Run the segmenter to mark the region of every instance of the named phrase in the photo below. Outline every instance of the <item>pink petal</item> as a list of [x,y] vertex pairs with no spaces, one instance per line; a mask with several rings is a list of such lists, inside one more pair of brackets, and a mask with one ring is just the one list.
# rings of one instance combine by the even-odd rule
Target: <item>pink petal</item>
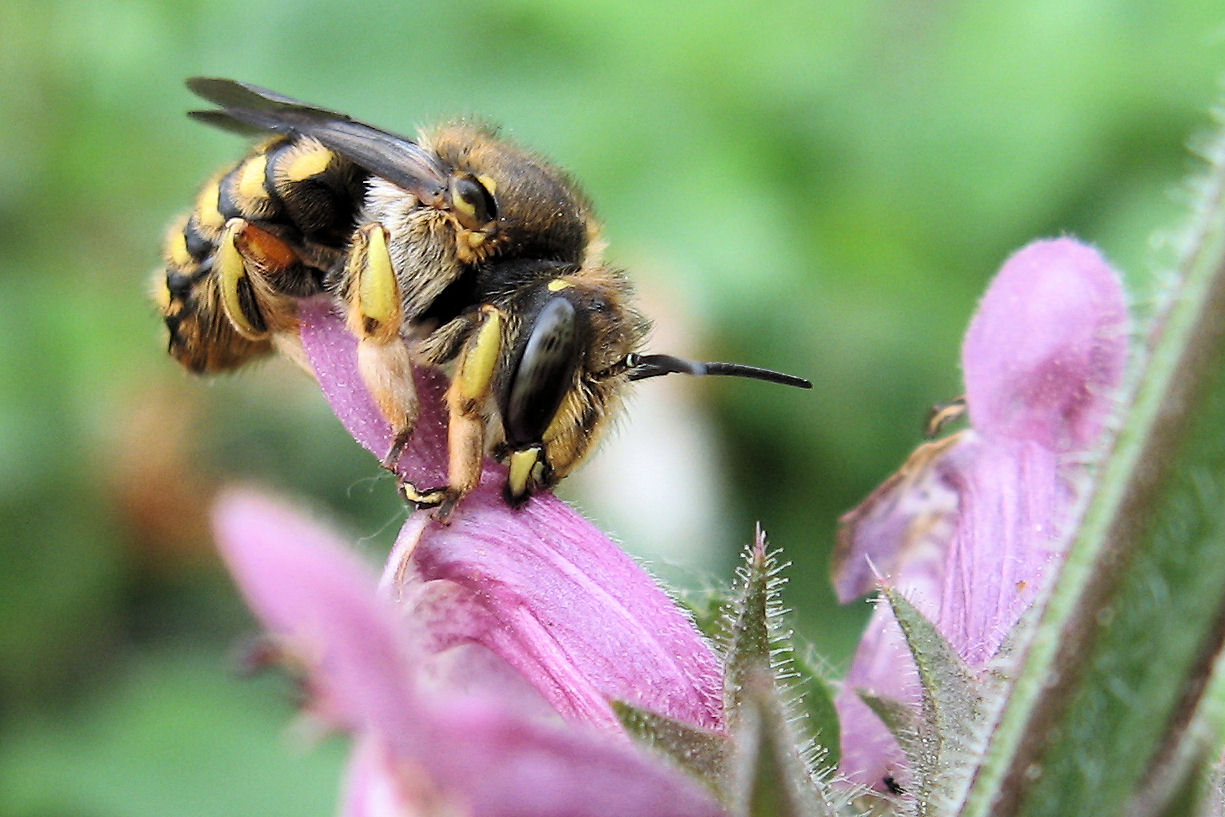
[[[356,740],[345,776],[340,813],[344,817],[388,817],[392,815],[428,815],[430,794],[428,783],[422,776],[417,786],[403,775],[397,775],[381,742],[368,735],[363,735]],[[460,814],[464,812],[452,804],[452,812]]]
[[277,503],[251,492],[232,490],[222,495],[214,510],[214,525],[222,555],[248,603],[268,628],[297,659],[313,668],[324,711],[355,730],[376,721],[401,730],[409,728],[405,717],[412,694],[408,668],[401,644],[393,631],[394,612],[376,597],[374,574],[327,531]]
[[373,576],[328,533],[275,503],[247,492],[230,492],[223,497],[214,515],[224,556],[251,605],[275,633],[292,643],[313,680],[359,740],[346,788],[346,814],[359,815],[439,812],[512,817],[516,815],[655,815],[683,817],[724,814],[708,794],[663,763],[606,734],[560,727],[514,711],[500,695],[420,694],[414,677],[421,665],[402,647],[390,607],[379,601]]
[[[1023,613],[1033,603],[1062,553],[1087,455],[1101,444],[1126,365],[1128,328],[1125,300],[1118,276],[1093,249],[1068,239],[1033,243],[1010,258],[988,290],[967,333],[963,353],[971,430],[920,448],[904,468],[842,520],[835,580],[844,601],[865,591],[871,575],[870,559],[934,623],[971,668],[985,669]],[[853,692],[861,686],[904,701],[918,701],[913,665],[884,608],[873,617],[837,703],[847,720],[843,723],[844,765],[861,782],[881,788],[881,777],[898,764],[898,750]]]
[[607,734],[522,720],[500,710],[490,702],[470,698],[447,706],[446,732],[450,737],[430,748],[428,740],[415,750],[423,766],[448,789],[461,792],[474,815],[494,817],[576,817],[605,815],[623,817],[677,817],[726,814],[711,795],[661,761],[628,744],[610,740]]
[[961,657],[973,668],[984,668],[1043,587],[1046,576],[1062,555],[1073,497],[1060,472],[1056,456],[1042,445],[1020,441],[1009,444],[980,444],[957,473],[960,511],[954,534],[947,543],[940,590],[930,617]]
[[952,533],[959,504],[957,473],[968,431],[944,439],[919,445],[899,470],[876,489],[860,505],[840,517],[836,547],[831,566],[831,576],[840,602],[845,604],[876,589],[882,575],[889,576],[901,571],[903,561],[907,575],[928,575],[937,587],[942,576],[945,545]]
[[1126,364],[1128,326],[1126,304],[1118,276],[1094,249],[1067,238],[1034,242],[1007,260],[983,299],[966,336],[963,353],[968,405],[973,424],[982,434],[1030,439],[1059,451],[1091,448],[1107,419]]
[[[1021,616],[1029,608],[1059,556],[1072,497],[1057,469],[1056,455],[1038,444],[1024,441],[984,442],[970,432],[955,436],[936,456],[924,458],[917,474],[910,474],[904,485],[928,487],[907,497],[891,495],[905,490],[900,485],[886,494],[886,506],[898,514],[874,528],[871,517],[856,520],[855,534],[866,538],[902,529],[906,534],[890,541],[852,543],[851,552],[861,555],[867,547],[889,552],[892,558],[890,580],[940,631],[972,669],[985,669]],[[883,777],[905,777],[902,754],[890,732],[858,697],[858,689],[917,706],[921,694],[913,663],[901,633],[888,607],[878,606],[860,643],[836,704],[842,721],[843,747],[842,771],[853,780],[884,791]],[[935,484],[956,498],[954,512],[941,507],[939,516],[917,512],[914,504],[931,501]],[[898,508],[908,508],[915,516],[903,516]]]
[[437,711],[438,722],[420,734],[376,740],[369,736],[360,741],[350,764],[341,814],[345,817],[384,817],[388,815],[468,814],[477,817],[636,817],[713,817],[726,814],[711,796],[662,762],[656,761],[629,745],[609,740],[608,736],[581,730],[567,730],[517,718],[496,708],[489,700],[458,700]]
[[[327,400],[344,426],[360,444],[380,459],[389,451],[392,440],[391,429],[367,391],[357,369],[357,341],[349,331],[331,299],[313,299],[301,302],[298,309],[301,342]],[[403,477],[423,487],[446,484],[447,467],[447,426],[443,398],[448,383],[440,371],[420,366],[415,372],[415,380],[422,411],[410,445],[400,460],[398,470]],[[501,469],[496,463],[487,459],[485,467],[490,470]]]
[[410,615],[424,621],[432,636],[430,649],[442,651],[473,642],[493,651],[521,673],[567,718],[620,729],[608,703],[616,698],[704,727],[720,728],[722,721],[722,685],[720,663],[688,618],[638,564],[587,521],[551,494],[538,496],[520,511],[510,511],[500,499],[500,475],[488,474],[449,526],[440,526],[424,515],[413,516],[401,534],[384,579],[386,588]]

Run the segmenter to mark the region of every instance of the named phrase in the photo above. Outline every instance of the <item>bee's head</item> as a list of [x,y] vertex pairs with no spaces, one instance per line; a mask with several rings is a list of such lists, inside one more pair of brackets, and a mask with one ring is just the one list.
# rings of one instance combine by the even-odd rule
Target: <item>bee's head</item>
[[573,181],[561,169],[542,158],[498,136],[492,128],[464,122],[443,125],[423,139],[453,171],[446,185],[449,207],[461,229],[461,246],[470,247],[477,259],[519,258],[582,264],[596,229],[592,219],[588,202]]
[[631,304],[629,284],[620,272],[602,266],[584,267],[556,262],[510,261],[495,266],[493,272],[508,284],[505,298],[494,298],[507,318],[497,376],[493,388],[504,437],[499,455],[511,466],[506,489],[507,500],[516,506],[536,490],[549,487],[572,470],[592,448],[618,404],[628,375],[618,363],[642,344],[649,325]]

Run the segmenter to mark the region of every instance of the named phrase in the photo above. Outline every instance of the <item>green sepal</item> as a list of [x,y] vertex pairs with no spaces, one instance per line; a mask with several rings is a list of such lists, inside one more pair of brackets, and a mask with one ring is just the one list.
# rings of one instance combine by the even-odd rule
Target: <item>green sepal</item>
[[981,716],[981,685],[957,653],[931,622],[901,594],[887,586],[881,592],[889,604],[915,662],[923,694],[923,720],[943,741],[960,736],[968,737],[967,731]]
[[794,688],[800,697],[800,714],[806,716],[807,731],[811,734],[817,756],[818,765],[822,768],[836,768],[841,760],[841,738],[840,721],[835,705],[835,694],[829,682],[819,674],[811,663],[796,654],[793,658],[792,668],[796,675]]
[[961,797],[970,784],[977,755],[973,749],[986,720],[983,716],[983,686],[935,626],[901,594],[891,587],[883,587],[882,596],[891,609],[914,660],[921,686],[921,705],[918,710],[901,702],[860,692],[860,696],[893,733],[909,762],[911,779],[908,791],[929,815],[953,814]]
[[764,667],[748,673],[745,681],[740,730],[737,735],[741,762],[739,811],[752,817],[831,817],[837,812],[822,782],[814,778],[797,748],[796,738],[791,729],[783,706],[777,698],[771,671]]
[[637,741],[670,759],[674,764],[707,787],[724,803],[729,803],[729,765],[734,749],[731,739],[725,735],[646,710],[623,701],[615,700],[610,705],[629,735]]
[[[785,566],[768,547],[760,528],[752,544],[746,547],[742,564],[737,571],[736,593],[725,609],[721,642],[725,658],[724,699],[727,722],[737,746],[737,761],[731,773],[736,793],[733,805],[739,812],[757,815],[787,815],[834,814],[833,796],[826,780],[837,758],[838,742],[837,718],[829,689],[806,664],[795,663],[790,632],[783,624],[785,613],[779,598]],[[811,740],[809,727],[823,735],[823,743]],[[806,716],[810,711],[816,715],[810,724]]]
[[773,672],[777,665],[774,652],[776,636],[771,625],[771,618],[776,619],[783,613],[778,598],[778,589],[782,582],[779,575],[783,567],[767,549],[764,533],[759,528],[754,543],[746,549],[744,562],[737,572],[739,594],[728,611],[725,627],[725,651],[724,702],[730,721],[734,724],[744,700],[745,684],[749,674],[765,666]]
[[883,723],[909,757],[915,745],[919,731],[919,718],[915,708],[893,698],[874,695],[867,691],[861,689],[855,691],[858,696]]

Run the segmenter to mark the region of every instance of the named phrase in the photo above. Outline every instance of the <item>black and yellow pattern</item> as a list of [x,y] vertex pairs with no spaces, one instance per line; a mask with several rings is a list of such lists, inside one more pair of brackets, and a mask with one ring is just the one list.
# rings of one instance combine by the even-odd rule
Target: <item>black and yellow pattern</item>
[[278,299],[303,297],[323,291],[323,280],[331,264],[344,253],[364,196],[367,173],[315,141],[279,137],[261,144],[239,164],[207,182],[198,194],[193,211],[173,226],[166,240],[166,271],[154,282],[169,334],[169,352],[192,371],[207,373],[232,368],[270,351],[270,327],[284,326],[292,317],[292,304]]

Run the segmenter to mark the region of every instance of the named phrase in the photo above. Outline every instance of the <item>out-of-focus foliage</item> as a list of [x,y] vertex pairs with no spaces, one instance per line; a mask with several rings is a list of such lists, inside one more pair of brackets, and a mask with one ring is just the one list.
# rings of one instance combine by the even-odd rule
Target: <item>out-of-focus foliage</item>
[[[573,170],[598,205],[615,262],[632,269],[666,351],[769,365],[811,377],[813,394],[733,381],[643,383],[615,442],[566,487],[640,555],[683,562],[691,582],[726,573],[758,519],[795,565],[786,600],[835,664],[850,652],[864,611],[835,609],[825,573],[835,519],[891,471],[916,442],[926,408],[959,392],[958,344],[977,294],[1005,256],[1031,238],[1068,232],[1095,243],[1123,270],[1144,271],[1153,229],[1176,221],[1176,183],[1192,164],[1185,140],[1203,123],[1225,61],[1225,9],[1210,0],[998,4],[934,2],[632,3],[492,2],[366,6],[256,0],[16,3],[0,4],[0,487],[0,813],[7,815],[331,814],[339,755],[330,745],[301,758],[285,752],[275,733],[286,717],[273,692],[227,675],[232,646],[250,625],[216,568],[203,512],[218,484],[246,477],[310,497],[344,519],[378,557],[403,516],[391,484],[341,430],[308,380],[277,361],[207,383],[186,376],[164,354],[160,322],[144,295],[166,223],[192,201],[197,183],[244,150],[239,139],[189,123],[186,75],[235,76],[402,130],[456,113],[485,117]],[[639,499],[633,488],[660,476],[663,484]]]

